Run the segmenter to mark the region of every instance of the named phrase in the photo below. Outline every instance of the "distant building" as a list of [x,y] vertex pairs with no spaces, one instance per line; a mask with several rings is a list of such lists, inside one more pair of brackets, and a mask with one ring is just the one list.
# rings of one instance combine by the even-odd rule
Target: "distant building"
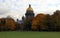
[[35,15],[33,10],[30,4],[29,5],[29,6],[26,11],[25,16],[26,17],[23,16],[22,18],[24,30],[30,30],[31,28],[31,23],[34,17],[34,15]]
[[19,23],[21,28],[21,30],[30,30],[31,28],[31,24],[35,14],[34,13],[34,12],[30,4],[29,5],[29,6],[26,11],[25,16],[22,16],[22,20],[17,19],[17,23]]

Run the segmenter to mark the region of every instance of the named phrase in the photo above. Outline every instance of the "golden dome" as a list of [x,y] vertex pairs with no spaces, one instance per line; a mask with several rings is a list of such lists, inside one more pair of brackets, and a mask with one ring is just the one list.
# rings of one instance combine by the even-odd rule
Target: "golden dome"
[[27,11],[33,11],[33,9],[32,9],[30,4],[29,3],[29,8],[27,8]]

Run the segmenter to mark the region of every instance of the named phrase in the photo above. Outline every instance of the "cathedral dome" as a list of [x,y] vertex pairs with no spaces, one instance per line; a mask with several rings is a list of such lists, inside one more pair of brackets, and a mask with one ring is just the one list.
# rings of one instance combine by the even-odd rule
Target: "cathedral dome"
[[33,11],[33,8],[32,10],[30,3],[29,6],[27,9],[27,11]]
[[28,16],[34,16],[34,13],[33,8],[32,10],[30,3],[29,6],[26,11],[25,15]]

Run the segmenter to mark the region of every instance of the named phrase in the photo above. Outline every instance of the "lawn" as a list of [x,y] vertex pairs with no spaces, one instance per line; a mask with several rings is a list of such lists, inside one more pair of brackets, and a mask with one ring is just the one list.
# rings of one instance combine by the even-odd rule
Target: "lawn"
[[0,32],[0,38],[60,38],[60,32]]

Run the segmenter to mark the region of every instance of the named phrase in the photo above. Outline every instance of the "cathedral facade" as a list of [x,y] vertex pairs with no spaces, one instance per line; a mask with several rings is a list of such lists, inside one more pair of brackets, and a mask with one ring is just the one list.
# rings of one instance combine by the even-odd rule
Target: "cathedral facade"
[[31,24],[35,14],[34,13],[34,12],[30,4],[29,5],[29,6],[26,11],[25,16],[25,18],[23,15],[22,19],[23,23],[23,28],[24,26],[23,30],[28,30],[26,31],[31,30]]

